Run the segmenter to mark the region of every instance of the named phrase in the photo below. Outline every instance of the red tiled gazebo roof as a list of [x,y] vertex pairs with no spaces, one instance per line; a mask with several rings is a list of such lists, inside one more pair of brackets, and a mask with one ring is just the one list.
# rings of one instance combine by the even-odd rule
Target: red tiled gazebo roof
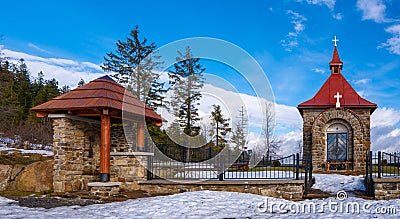
[[65,111],[73,112],[74,111],[89,115],[92,114],[100,109],[106,109],[119,111],[121,113],[124,109],[124,112],[131,113],[138,116],[144,116],[148,119],[157,122],[161,122],[162,120],[161,116],[154,111],[148,106],[139,100],[130,92],[126,90],[123,86],[116,82],[108,76],[103,76],[71,91],[42,104],[32,108],[31,110],[43,115]]

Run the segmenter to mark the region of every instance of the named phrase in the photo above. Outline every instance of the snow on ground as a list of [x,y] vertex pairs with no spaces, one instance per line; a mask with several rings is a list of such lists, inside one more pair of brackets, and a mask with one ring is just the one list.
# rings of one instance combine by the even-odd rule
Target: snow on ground
[[[351,197],[343,201],[333,198],[308,200],[296,202],[250,194],[237,193],[233,192],[200,191],[196,192],[188,192],[175,195],[144,198],[105,204],[99,204],[81,207],[81,206],[58,207],[51,209],[19,207],[15,201],[0,197],[0,218],[102,218],[106,217],[117,218],[277,218],[340,218],[344,217],[361,218],[396,218],[396,214],[378,214],[377,211],[387,211],[396,207],[399,215],[400,213],[400,200],[380,201],[374,201]],[[349,208],[343,207],[341,211],[339,206],[354,206],[359,205],[360,207],[358,211],[354,208]],[[310,208],[306,206],[316,206]],[[278,208],[280,203],[281,209]]]
[[363,181],[363,175],[357,176],[349,176],[337,174],[312,174],[315,178],[315,183],[312,187],[312,188],[327,192],[331,194],[336,194],[337,192],[342,190],[347,191],[354,191],[358,190],[361,191],[365,191],[365,185]]
[[[53,154],[52,150],[34,149],[29,150],[13,148],[7,147],[6,144],[4,144],[0,143],[0,151],[18,151],[23,154],[28,153],[32,153],[41,154],[45,156],[53,156]],[[35,147],[38,148],[40,147]]]

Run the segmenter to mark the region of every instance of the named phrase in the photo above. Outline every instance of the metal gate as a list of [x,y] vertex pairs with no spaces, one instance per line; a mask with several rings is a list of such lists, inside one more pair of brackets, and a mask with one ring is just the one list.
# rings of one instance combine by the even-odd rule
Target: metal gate
[[373,161],[373,155],[372,151],[368,152],[367,152],[365,161],[366,161],[365,181],[366,191],[366,195],[372,197],[374,197],[374,193],[373,178],[373,172],[372,174],[373,168],[373,164],[372,159]]
[[312,165],[312,158],[311,153],[306,153],[304,157],[304,168],[305,172],[304,177],[304,196],[306,196],[311,188],[314,182],[313,183],[312,170],[313,170]]

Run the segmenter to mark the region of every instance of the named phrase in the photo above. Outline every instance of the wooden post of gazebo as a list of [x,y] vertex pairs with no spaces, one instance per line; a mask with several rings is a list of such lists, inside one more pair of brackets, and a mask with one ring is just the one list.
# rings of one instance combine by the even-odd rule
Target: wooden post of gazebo
[[144,122],[140,121],[141,122],[137,122],[137,150],[140,151],[144,151],[145,149],[145,141],[144,126]]
[[110,181],[110,128],[111,124],[110,120],[110,116],[108,112],[108,109],[103,109],[103,111],[101,117],[101,138],[100,159],[100,181],[102,182],[106,182]]
[[[111,177],[110,163],[111,129],[111,123],[120,124],[124,122],[124,118],[123,114],[129,115],[133,121],[138,121],[137,142],[137,149],[143,151],[145,146],[145,122],[153,123],[160,127],[163,121],[162,117],[149,107],[142,102],[134,95],[108,76],[103,76],[71,91],[31,109],[36,112],[36,116],[40,118],[50,117],[54,119],[53,126],[57,132],[53,136],[54,141],[53,146],[55,162],[64,165],[54,165],[53,174],[54,191],[61,192],[77,191],[81,189],[82,181],[91,181],[95,180],[95,176],[88,178],[83,176],[82,171],[86,166],[96,168],[100,162],[100,182],[109,182]],[[96,139],[96,145],[92,144],[92,139]],[[94,155],[88,152],[95,149]],[[97,142],[98,137],[100,137],[100,143]],[[61,152],[64,156],[57,156]],[[100,131],[98,126],[100,119]],[[122,173],[114,173],[117,175]]]

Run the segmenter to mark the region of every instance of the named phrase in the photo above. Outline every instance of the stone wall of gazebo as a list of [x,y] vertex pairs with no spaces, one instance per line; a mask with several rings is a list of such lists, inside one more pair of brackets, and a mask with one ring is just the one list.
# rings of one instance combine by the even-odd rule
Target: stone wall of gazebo
[[[85,119],[85,118],[61,114],[62,115],[53,115],[48,117],[53,118],[53,127],[54,131],[53,142],[54,161],[53,172],[53,180],[54,192],[61,192],[59,193],[87,190],[89,182],[97,182],[101,179],[99,178],[100,162],[100,122],[96,120]],[[110,181],[115,182],[123,182],[123,185],[127,184],[129,187],[134,181],[147,179],[147,172],[145,167],[141,165],[147,163],[147,157],[150,153],[140,152],[132,152],[132,142],[136,142],[134,137],[128,138],[129,145],[125,137],[122,125],[113,125],[111,128],[111,134]]]

